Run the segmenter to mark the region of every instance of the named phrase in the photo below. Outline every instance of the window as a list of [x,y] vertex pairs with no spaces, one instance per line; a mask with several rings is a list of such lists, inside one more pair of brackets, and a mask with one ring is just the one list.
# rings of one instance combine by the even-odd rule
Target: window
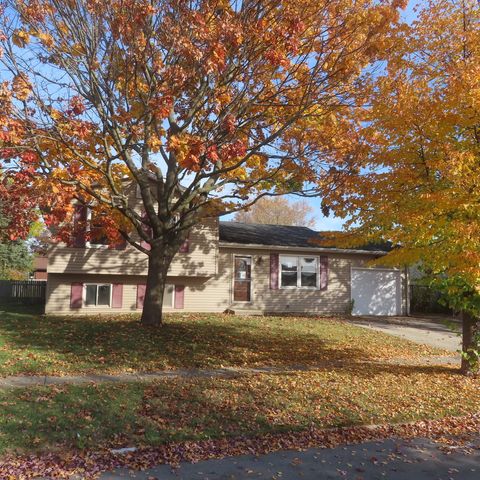
[[[165,285],[163,300],[163,307],[174,308],[175,286],[170,284]],[[146,288],[146,284],[137,284],[137,309],[141,309],[144,305]]]
[[280,262],[281,288],[295,288],[314,289],[318,288],[318,261],[317,257],[280,256]]
[[301,277],[300,281],[301,287],[316,288],[317,286],[317,259],[314,257],[301,257],[300,260],[301,273]]
[[166,307],[173,307],[174,295],[174,285],[170,285],[168,283],[165,287],[163,301],[163,306]]
[[103,220],[105,213],[100,213],[96,212],[89,208],[87,215],[87,229],[89,241],[85,243],[89,247],[95,248],[108,247],[108,238],[104,235],[103,230],[104,223]]
[[298,257],[291,257],[284,256],[280,257],[281,267],[281,287],[297,287],[297,283],[298,271],[297,272],[298,264]]
[[234,261],[234,279],[233,300],[236,302],[251,302],[251,257],[247,256],[235,256]]
[[85,284],[85,295],[84,300],[85,306],[102,306],[111,307],[111,300],[112,286],[109,284]]

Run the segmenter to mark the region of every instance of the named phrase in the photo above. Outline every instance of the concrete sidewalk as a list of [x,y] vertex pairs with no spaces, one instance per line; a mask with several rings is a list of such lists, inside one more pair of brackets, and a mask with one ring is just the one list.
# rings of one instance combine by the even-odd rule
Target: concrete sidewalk
[[309,367],[299,367],[263,367],[253,368],[227,367],[215,369],[186,369],[168,370],[153,372],[146,372],[110,374],[90,374],[71,376],[11,376],[0,378],[0,389],[5,388],[17,388],[54,385],[99,383],[124,383],[142,381],[146,382],[169,378],[213,377],[232,377],[242,375],[268,373],[277,373],[307,370]]
[[[170,378],[192,378],[196,377],[221,378],[229,378],[248,375],[269,374],[282,374],[296,372],[305,372],[328,368],[339,368],[351,366],[351,362],[347,360],[339,360],[335,361],[327,361],[307,366],[299,365],[280,367],[271,366],[251,368],[233,367],[228,367],[213,369],[187,369],[168,370],[144,373],[94,374],[71,376],[11,376],[0,378],[0,389],[60,385],[77,385],[93,383],[109,383],[150,382]],[[458,361],[457,356],[429,356],[414,358],[396,358],[374,361],[364,360],[363,364],[423,366],[444,365],[454,364]]]
[[355,325],[403,338],[420,344],[424,344],[453,352],[457,352],[461,346],[461,340],[459,335],[446,325],[447,321],[453,324],[460,329],[461,325],[457,321],[444,317],[437,316],[431,317],[424,316],[420,317],[373,317],[363,316],[361,317],[354,317],[349,321]]
[[480,476],[480,435],[469,440],[468,447],[447,447],[439,448],[439,444],[427,439],[403,440],[389,440],[339,447],[331,449],[309,449],[305,451],[283,451],[260,456],[251,455],[204,461],[194,464],[183,463],[174,471],[166,464],[143,472],[122,470],[101,475],[100,480],[124,480],[128,479],[145,480],[249,480],[254,479],[297,480],[325,480],[329,479],[368,480],[478,480]]

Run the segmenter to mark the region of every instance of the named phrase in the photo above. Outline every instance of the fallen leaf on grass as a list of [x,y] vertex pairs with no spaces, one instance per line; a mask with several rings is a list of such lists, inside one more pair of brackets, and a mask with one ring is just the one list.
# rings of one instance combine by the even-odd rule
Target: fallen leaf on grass
[[307,431],[265,435],[260,437],[194,441],[167,444],[156,448],[144,448],[119,456],[106,449],[97,452],[85,451],[18,456],[9,455],[0,460],[0,478],[26,480],[38,477],[45,477],[55,479],[67,479],[80,472],[85,480],[97,478],[102,472],[122,468],[144,470],[158,464],[177,465],[181,462],[192,462],[251,453],[259,455],[279,450],[294,449],[303,449],[317,447],[329,448],[341,445],[391,438],[413,438],[418,437],[437,438],[447,435],[459,435],[478,432],[480,428],[480,413],[459,417],[449,417],[442,420],[422,421],[396,425],[387,425],[372,427],[354,427],[323,430],[313,427]]

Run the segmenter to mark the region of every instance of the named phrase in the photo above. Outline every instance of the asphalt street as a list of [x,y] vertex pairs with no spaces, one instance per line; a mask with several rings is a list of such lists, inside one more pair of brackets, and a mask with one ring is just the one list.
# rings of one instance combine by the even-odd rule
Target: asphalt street
[[144,472],[122,471],[102,474],[101,480],[124,480],[128,479],[147,480],[249,480],[257,479],[282,480],[290,479],[313,480],[341,479],[358,480],[480,480],[480,436],[459,445],[449,445],[426,439],[404,440],[389,440],[339,447],[332,449],[311,449],[304,451],[282,451],[260,456],[251,455],[204,461],[194,464],[182,464],[176,469],[163,465]]

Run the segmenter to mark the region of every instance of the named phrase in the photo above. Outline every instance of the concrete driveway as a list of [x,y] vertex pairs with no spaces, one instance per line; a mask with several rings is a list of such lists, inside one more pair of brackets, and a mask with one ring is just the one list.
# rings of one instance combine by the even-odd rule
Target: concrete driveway
[[451,318],[439,316],[383,317],[375,317],[363,316],[361,317],[354,317],[349,321],[355,325],[374,330],[379,331],[415,342],[455,352],[459,350],[461,346],[461,339],[459,335],[453,331],[451,327],[447,326],[447,323],[452,324],[452,327],[460,331],[461,326],[460,322]]
[[147,480],[248,480],[256,479],[283,480],[445,480],[478,480],[480,476],[480,436],[469,440],[466,446],[456,447],[446,447],[426,439],[417,439],[409,441],[396,439],[346,446],[329,449],[310,449],[303,451],[283,451],[260,456],[249,455],[204,461],[195,464],[183,463],[174,472],[167,464],[142,472],[135,472],[126,470],[102,474],[101,480],[124,480],[128,479]]

